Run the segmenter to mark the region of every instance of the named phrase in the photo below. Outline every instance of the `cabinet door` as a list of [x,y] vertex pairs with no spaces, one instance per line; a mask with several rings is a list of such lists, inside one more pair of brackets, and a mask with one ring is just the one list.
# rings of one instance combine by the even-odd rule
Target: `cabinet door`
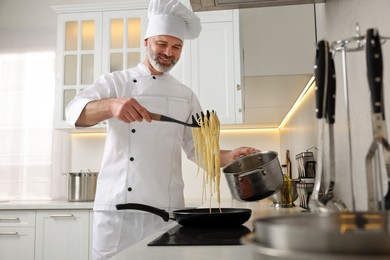
[[202,22],[202,31],[198,39],[194,40],[191,45],[192,71],[192,87],[197,95],[204,110],[215,110],[222,124],[231,124],[240,123],[241,104],[237,101],[241,100],[240,93],[237,88],[240,81],[239,73],[240,69],[240,63],[238,58],[239,48],[238,31],[235,26],[232,13],[229,21],[224,20],[213,22]]
[[144,59],[145,55],[144,46],[144,39],[143,38],[145,34],[147,26],[147,9],[142,9],[140,10],[116,11],[108,12],[104,12],[103,17],[103,43],[102,72],[104,73],[123,70],[134,67],[135,66]]
[[65,121],[65,109],[68,104],[75,96],[79,92],[93,83],[101,75],[101,27],[102,13],[86,13],[82,14],[78,13],[76,14],[62,14],[58,16],[57,55],[57,109],[57,117],[56,127],[62,129],[70,128]]
[[89,258],[90,239],[89,234],[89,210],[37,210],[36,233],[36,245],[35,260],[50,260],[54,259],[59,260],[78,260],[84,260]]

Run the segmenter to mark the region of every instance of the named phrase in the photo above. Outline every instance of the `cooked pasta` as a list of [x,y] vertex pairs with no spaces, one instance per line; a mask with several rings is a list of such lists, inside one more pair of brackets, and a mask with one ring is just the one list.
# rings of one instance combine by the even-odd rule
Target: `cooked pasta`
[[192,128],[192,133],[194,141],[195,153],[195,159],[198,166],[198,176],[201,167],[203,170],[203,176],[202,199],[207,198],[207,184],[210,192],[210,206],[212,197],[216,192],[218,205],[220,205],[220,150],[219,143],[220,123],[217,115],[213,112],[207,116],[201,117],[198,120],[199,128]]

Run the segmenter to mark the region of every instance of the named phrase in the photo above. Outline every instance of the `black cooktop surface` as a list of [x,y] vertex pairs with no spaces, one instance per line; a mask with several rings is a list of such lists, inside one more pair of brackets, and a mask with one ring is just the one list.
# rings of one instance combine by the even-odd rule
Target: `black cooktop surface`
[[237,227],[221,228],[194,228],[177,225],[166,232],[148,244],[148,246],[168,246],[209,245],[240,245],[240,238],[245,235],[251,232],[251,230],[245,226],[242,225]]

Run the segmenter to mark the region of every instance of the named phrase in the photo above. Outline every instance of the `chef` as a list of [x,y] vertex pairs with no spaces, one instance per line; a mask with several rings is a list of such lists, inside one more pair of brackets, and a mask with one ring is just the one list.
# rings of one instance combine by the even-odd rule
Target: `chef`
[[[199,101],[191,89],[181,83],[168,73],[178,61],[184,45],[184,40],[197,38],[201,30],[200,19],[190,10],[176,0],[151,0],[148,11],[149,22],[144,41],[146,52],[146,59],[134,68],[102,75],[93,85],[79,93],[66,108],[67,122],[78,128],[92,126],[104,120],[108,121],[105,147],[98,182],[94,205],[93,236],[93,260],[108,259],[148,235],[164,227],[165,223],[160,217],[150,213],[138,211],[117,211],[114,205],[124,203],[138,203],[150,205],[170,211],[184,207],[183,183],[181,165],[181,154],[183,149],[189,159],[194,161],[194,145],[190,128],[175,123],[152,121],[148,111],[165,115],[183,121],[191,122],[191,116],[202,111]],[[220,155],[222,166],[242,155],[258,151],[250,147],[240,147],[233,150],[221,150]]]

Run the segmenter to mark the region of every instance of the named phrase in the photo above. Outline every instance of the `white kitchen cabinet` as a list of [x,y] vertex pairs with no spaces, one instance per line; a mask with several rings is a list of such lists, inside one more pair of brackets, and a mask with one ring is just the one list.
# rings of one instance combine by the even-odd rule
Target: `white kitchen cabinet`
[[15,210],[2,210],[0,213],[0,260],[13,260],[17,259],[30,260],[34,260],[35,222],[35,211]]
[[[121,4],[103,4],[58,6],[52,7],[58,15],[57,24],[57,43],[56,98],[56,121],[55,128],[60,129],[72,129],[65,121],[65,108],[75,95],[96,81],[101,74],[118,70],[126,69],[139,63],[144,58],[143,37],[145,33],[147,24],[147,1],[139,0]],[[105,129],[105,121],[92,128],[99,129]]]
[[75,96],[79,92],[84,88],[93,83],[101,73],[101,41],[102,35],[101,30],[102,14],[98,12],[90,12],[92,13],[62,14],[58,16],[57,51],[56,91],[56,129],[69,128],[65,120],[65,107]]
[[199,13],[202,23],[202,30],[198,39],[191,41],[191,87],[197,95],[204,110],[215,110],[222,124],[235,124],[242,123],[242,105],[241,98],[242,94],[240,89],[241,83],[241,66],[239,24],[239,17],[238,10],[227,10],[225,11],[216,11]]
[[36,214],[36,239],[35,260],[50,260],[54,259],[59,260],[63,259],[64,260],[84,260],[89,258],[90,244],[90,219],[89,210],[38,210]]
[[[147,1],[136,1],[118,5],[76,5],[52,7],[58,13],[57,86],[57,111],[56,129],[72,129],[65,121],[64,109],[77,93],[94,82],[103,73],[130,68],[145,58],[145,49],[143,45],[143,39],[147,26]],[[240,55],[239,18],[237,9],[213,12],[199,13],[203,28],[199,38],[191,41],[186,41],[181,59],[171,73],[189,87],[193,89],[205,110],[216,110],[222,124],[234,124],[242,122],[240,81],[241,77]],[[97,129],[104,129],[106,124],[102,123],[93,128]]]

